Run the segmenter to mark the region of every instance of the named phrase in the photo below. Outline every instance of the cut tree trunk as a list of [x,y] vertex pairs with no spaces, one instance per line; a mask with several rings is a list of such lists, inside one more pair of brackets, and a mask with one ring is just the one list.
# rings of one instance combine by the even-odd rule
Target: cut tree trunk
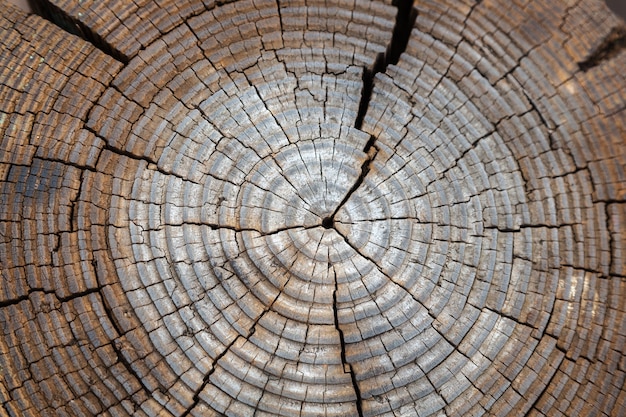
[[0,416],[480,416],[626,415],[626,25],[600,1],[403,1],[241,0],[232,2],[189,0],[98,1],[38,0],[31,15],[3,2],[0,22]]

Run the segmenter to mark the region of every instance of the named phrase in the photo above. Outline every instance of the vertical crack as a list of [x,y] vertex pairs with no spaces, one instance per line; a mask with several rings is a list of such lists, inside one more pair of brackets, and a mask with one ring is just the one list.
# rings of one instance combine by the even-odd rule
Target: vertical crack
[[357,116],[354,127],[360,130],[366,113],[368,109],[373,89],[375,75],[386,71],[388,65],[393,65],[397,64],[401,55],[406,49],[412,29],[418,15],[417,9],[413,7],[413,0],[393,0],[393,5],[397,7],[397,12],[391,40],[387,47],[386,51],[377,55],[371,68],[364,68],[362,79],[363,83]]
[[[333,268],[333,272],[335,280],[335,287],[333,293],[333,302],[334,324],[339,335],[341,348],[341,357],[344,373],[349,373],[351,378],[352,383],[356,398],[356,405],[358,416],[363,417],[361,392],[357,381],[356,376],[351,364],[346,360],[346,347],[344,334],[339,324],[338,313],[338,303],[337,299],[338,285],[337,276]],[[328,266],[329,270],[333,267],[329,264]]]
[[[389,65],[396,65],[401,55],[406,49],[412,29],[418,15],[417,9],[413,5],[413,0],[394,0],[393,4],[397,7],[396,19],[391,40],[385,52],[377,55],[371,68],[364,68],[362,78],[363,85],[359,105],[354,127],[360,131],[370,103],[374,85],[374,78],[377,73],[384,73]],[[378,151],[375,145],[376,138],[372,135],[362,151],[368,156],[361,167],[361,173],[352,187],[330,216],[323,219],[322,226],[327,229],[334,227],[334,218],[337,213],[360,186],[371,169],[371,165]]]
[[615,269],[614,262],[615,264],[614,255],[614,247],[615,243],[614,238],[612,231],[612,219],[610,207],[610,203],[608,202],[604,204],[606,231],[608,235],[609,256],[608,257],[609,261],[608,270],[608,275],[613,274],[618,267],[619,269],[619,264]]
[[85,170],[80,172],[79,187],[76,193],[76,198],[71,199],[70,203],[69,217],[69,232],[75,232],[79,230],[78,219],[78,206],[81,196],[83,189],[83,185],[85,182]]
[[373,90],[374,78],[377,73],[384,72],[386,68],[384,54],[379,53],[376,57],[372,68],[364,68],[362,76],[362,81],[363,85],[357,114],[355,121],[354,127],[360,130],[362,127],[363,121],[369,107]]
[[284,33],[283,25],[283,21],[282,17],[280,0],[275,0],[276,2],[277,9],[279,20],[281,33]]
[[392,36],[392,40],[387,49],[385,56],[385,67],[390,64],[393,65],[397,64],[401,55],[406,49],[412,29],[418,15],[417,9],[413,7],[413,0],[394,0],[392,3],[398,10]]

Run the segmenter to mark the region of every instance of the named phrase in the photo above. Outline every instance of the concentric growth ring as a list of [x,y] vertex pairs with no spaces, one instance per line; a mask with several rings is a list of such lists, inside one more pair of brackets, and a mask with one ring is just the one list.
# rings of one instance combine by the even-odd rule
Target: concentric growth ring
[[[190,0],[124,3],[115,0],[97,3],[36,2],[61,27],[8,6],[1,19],[2,54],[0,176],[3,202],[0,220],[2,283],[0,294],[0,402],[7,415],[268,416],[334,416],[623,415],[626,404],[624,353],[626,275],[624,221],[626,210],[624,122],[626,103],[624,24],[598,0],[568,6],[544,2],[343,2],[240,0],[223,4]],[[76,28],[86,41],[65,33],[60,27]]]

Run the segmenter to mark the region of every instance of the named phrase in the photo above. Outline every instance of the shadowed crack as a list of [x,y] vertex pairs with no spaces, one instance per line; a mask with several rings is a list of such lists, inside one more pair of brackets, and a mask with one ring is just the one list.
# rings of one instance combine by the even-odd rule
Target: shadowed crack
[[[346,360],[346,346],[344,334],[339,324],[338,313],[338,303],[337,299],[338,285],[337,277],[333,270],[335,277],[335,287],[333,293],[333,305],[334,321],[335,327],[339,335],[341,348],[341,359],[344,370],[344,373],[349,373],[350,375],[353,387],[356,397],[356,405],[358,416],[363,417],[361,392],[357,381],[356,376],[351,364]],[[330,263],[327,268],[332,269]]]
[[586,72],[591,69],[614,57],[626,49],[626,26],[622,26],[613,29],[599,46],[591,54],[586,60],[578,63],[578,66],[581,71]]
[[[397,8],[396,19],[391,40],[385,52],[377,55],[371,68],[364,68],[362,78],[363,84],[358,111],[355,121],[354,127],[360,131],[371,100],[374,84],[374,78],[377,73],[384,73],[388,65],[396,65],[401,55],[406,49],[413,26],[418,14],[413,5],[413,0],[394,0],[394,4]],[[361,166],[361,173],[354,184],[330,216],[323,219],[322,226],[327,229],[333,228],[336,214],[342,208],[352,195],[360,186],[371,169],[371,165],[376,155],[378,150],[375,146],[376,137],[372,135],[362,151],[368,156]]]
[[51,2],[46,0],[30,0],[29,2],[34,11],[43,18],[53,23],[68,33],[75,35],[90,43],[105,54],[110,56],[114,59],[124,64],[129,64],[130,58],[104,40],[96,33],[83,23],[68,14],[63,10]]
[[397,7],[398,11],[394,28],[391,42],[388,47],[385,56],[385,66],[384,71],[389,64],[393,65],[397,64],[401,55],[406,49],[411,32],[418,15],[417,9],[413,7],[414,0],[394,0],[392,4]]
[[413,8],[413,0],[394,0],[393,4],[398,8],[396,19],[391,40],[385,52],[377,55],[371,68],[364,68],[362,78],[363,84],[358,111],[354,127],[357,129],[361,129],[363,121],[368,109],[373,89],[375,75],[378,73],[384,73],[388,65],[396,65],[401,55],[406,49],[413,26],[418,15],[417,9]]

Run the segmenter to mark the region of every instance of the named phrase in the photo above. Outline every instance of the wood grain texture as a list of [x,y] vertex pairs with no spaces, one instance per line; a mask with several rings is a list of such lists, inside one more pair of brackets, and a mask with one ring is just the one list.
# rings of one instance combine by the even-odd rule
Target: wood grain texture
[[47,416],[623,416],[626,409],[626,59],[624,23],[601,1],[404,1],[240,0],[229,2],[186,0],[100,1],[40,0],[35,7],[47,20],[0,1],[0,389],[0,416]]

